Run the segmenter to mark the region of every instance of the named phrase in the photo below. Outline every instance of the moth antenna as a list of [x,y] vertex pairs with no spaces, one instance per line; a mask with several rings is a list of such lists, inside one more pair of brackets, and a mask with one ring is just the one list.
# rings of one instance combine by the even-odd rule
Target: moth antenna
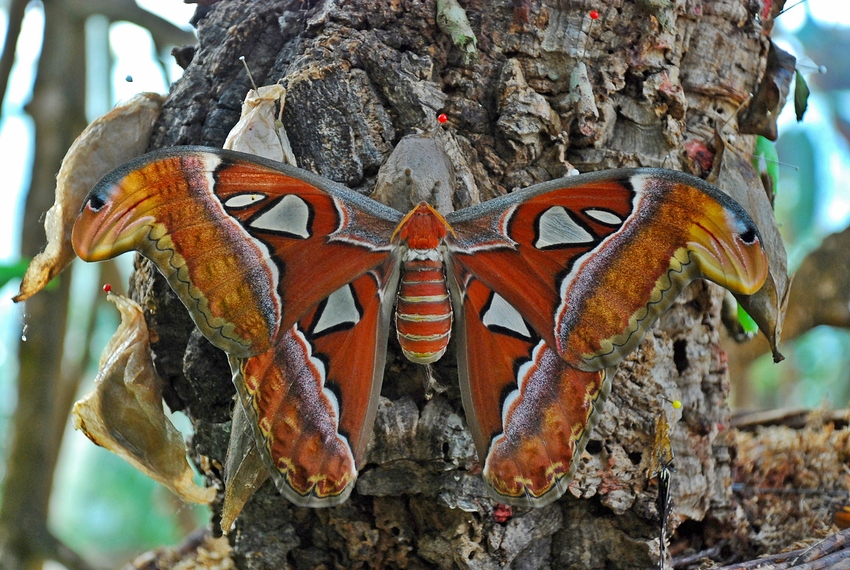
[[436,180],[431,190],[431,201],[436,208],[439,201],[439,191],[441,187],[441,180]]
[[245,56],[240,56],[239,59],[242,63],[250,80],[254,90],[258,92],[258,88],[247,64]]

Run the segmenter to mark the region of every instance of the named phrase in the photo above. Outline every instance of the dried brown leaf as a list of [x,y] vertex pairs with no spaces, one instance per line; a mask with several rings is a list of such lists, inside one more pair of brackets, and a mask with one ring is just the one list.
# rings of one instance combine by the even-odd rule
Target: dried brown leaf
[[280,114],[285,103],[286,90],[280,83],[249,90],[243,103],[240,121],[231,130],[224,144],[224,148],[248,153],[297,166],[286,132],[276,113],[276,104],[280,101]]
[[153,125],[159,115],[165,97],[154,93],[140,93],[128,101],[118,105],[108,113],[90,123],[70,147],[64,158],[58,174],[55,201],[45,216],[45,232],[47,236],[47,247],[32,260],[22,281],[20,291],[13,301],[21,302],[38,292],[76,257],[71,242],[71,232],[82,202],[95,183],[108,172],[145,152]]
[[735,295],[736,299],[758,325],[769,341],[775,363],[784,359],[778,348],[789,296],[791,280],[787,271],[787,255],[780,235],[771,204],[758,173],[752,165],[750,158],[742,156],[727,141],[723,134],[717,132],[715,145],[717,152],[713,170],[708,180],[739,202],[751,216],[759,229],[768,259],[769,272],[766,282],[758,292],[752,295]]
[[672,462],[674,458],[674,454],[670,438],[671,432],[671,428],[667,418],[666,413],[660,413],[656,419],[655,434],[655,439],[650,460],[648,472],[650,477],[654,477],[660,474],[663,468],[668,467]]
[[240,403],[237,403],[234,409],[231,426],[231,436],[225,463],[225,494],[221,517],[221,529],[224,534],[228,534],[232,528],[235,521],[247,502],[258,488],[269,478],[270,472],[264,464],[262,458],[257,449],[248,417]]
[[122,319],[120,326],[107,345],[102,355],[94,390],[75,404],[72,412],[75,428],[81,430],[90,440],[120,456],[140,471],[164,485],[186,501],[209,504],[215,497],[215,489],[198,487],[193,481],[193,472],[186,458],[186,448],[182,436],[164,413],[162,401],[162,381],[155,370],[149,345],[149,333],[140,305],[122,296],[111,294],[107,297],[118,306]]
[[764,74],[753,98],[740,115],[738,121],[740,133],[761,135],[774,142],[778,138],[777,120],[780,113],[785,104],[790,88],[791,81],[795,74],[796,59],[790,54],[782,50],[771,41],[767,59],[767,64]]

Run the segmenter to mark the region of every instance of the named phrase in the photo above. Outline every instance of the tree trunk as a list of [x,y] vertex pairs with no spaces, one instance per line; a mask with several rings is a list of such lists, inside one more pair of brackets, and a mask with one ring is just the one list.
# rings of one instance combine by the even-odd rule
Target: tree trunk
[[[224,0],[198,11],[199,47],[181,53],[192,60],[168,99],[150,148],[188,144],[220,145],[239,117],[240,103],[251,84],[238,58],[244,55],[258,85],[283,81],[288,90],[283,120],[299,165],[367,194],[374,187],[377,171],[400,138],[418,129],[432,130],[437,112],[449,115],[448,137],[459,150],[454,159],[460,180],[453,200],[457,206],[567,174],[573,167],[586,171],[623,166],[651,166],[696,171],[684,149],[690,141],[713,147],[715,130],[737,111],[755,88],[764,69],[770,23],[758,2],[731,0],[701,3],[692,0],[597,3],[527,0],[467,0],[464,7],[477,39],[477,58],[471,58],[438,28],[436,0],[272,1]],[[247,505],[229,538],[242,568],[280,568],[284,559],[294,567],[517,568],[648,568],[659,563],[659,516],[649,472],[657,417],[668,414],[676,457],[670,526],[710,543],[733,536],[741,521],[731,498],[730,448],[724,430],[728,420],[728,377],[718,335],[721,290],[699,281],[688,288],[617,373],[607,405],[567,495],[549,507],[505,513],[488,500],[463,415],[451,353],[429,371],[406,362],[392,340],[374,438],[352,498],[337,508],[314,510],[293,507],[267,482]],[[163,279],[142,259],[134,279],[134,296],[148,309],[158,367],[169,386],[166,399],[170,407],[186,411],[194,425],[193,449],[210,480],[219,484],[228,438],[233,393],[227,359],[198,333]],[[570,81],[579,61],[586,64],[587,77],[577,82],[593,94],[572,98]],[[737,136],[734,143],[743,156],[752,151],[753,137]],[[683,401],[682,411],[673,410],[665,399]],[[593,7],[601,11],[598,20],[588,17]]]

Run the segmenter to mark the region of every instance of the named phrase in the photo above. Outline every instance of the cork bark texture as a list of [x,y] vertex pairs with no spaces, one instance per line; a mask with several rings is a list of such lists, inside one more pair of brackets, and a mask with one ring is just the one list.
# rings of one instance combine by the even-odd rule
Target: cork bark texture
[[[379,169],[403,136],[434,129],[438,112],[450,116],[442,133],[456,181],[449,198],[456,208],[569,173],[625,166],[661,166],[705,175],[690,149],[696,142],[711,150],[717,130],[733,116],[758,84],[765,67],[770,22],[758,0],[646,0],[595,3],[561,0],[468,0],[462,4],[478,45],[472,55],[438,27],[436,0],[222,0],[197,12],[199,44],[176,52],[187,71],[171,90],[150,148],[189,144],[221,146],[251,85],[239,57],[244,56],[258,85],[282,81],[288,90],[283,120],[299,165],[367,194],[375,187]],[[676,456],[670,529],[682,527],[708,542],[733,537],[742,521],[731,498],[731,442],[726,438],[728,376],[718,334],[721,290],[699,281],[688,288],[617,373],[609,400],[566,497],[545,508],[507,511],[487,498],[461,405],[452,351],[429,370],[406,362],[391,338],[383,390],[371,448],[352,497],[340,507],[312,510],[293,507],[267,482],[246,506],[229,538],[239,568],[345,568],[530,568],[643,569],[659,564],[657,486],[648,474],[657,416],[668,414]],[[225,356],[198,334],[179,301],[145,260],[139,261],[132,292],[147,310],[158,370],[167,381],[166,404],[192,418],[194,458],[212,484],[220,486],[234,393]],[[736,136],[731,144],[743,154],[751,151],[753,136]],[[665,399],[682,401],[682,410],[674,410]],[[587,13],[594,8],[601,12],[593,24]]]

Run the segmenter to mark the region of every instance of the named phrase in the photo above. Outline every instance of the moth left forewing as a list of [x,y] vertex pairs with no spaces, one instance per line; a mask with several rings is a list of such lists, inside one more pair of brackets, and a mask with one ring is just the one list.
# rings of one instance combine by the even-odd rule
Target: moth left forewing
[[225,205],[235,204],[230,213],[239,218],[254,238],[268,246],[272,256],[271,263],[281,266],[278,289],[281,295],[282,311],[281,326],[286,328],[302,317],[308,309],[348,282],[383,262],[395,250],[389,239],[401,218],[401,213],[314,174],[280,164],[233,152],[218,151],[228,167],[220,169],[217,175],[217,194]]
[[241,404],[251,418],[258,449],[280,492],[298,506],[320,507],[333,506],[345,501],[353,488],[373,424],[384,368],[389,323],[397,279],[397,258],[391,257],[384,264],[336,290],[312,309],[282,336],[270,351],[244,360],[230,359]]
[[610,383],[606,371],[583,372],[572,367],[559,357],[507,301],[457,265],[449,267],[451,289],[455,306],[460,385],[467,419],[483,468],[483,475],[491,495],[496,501],[517,506],[543,506],[559,498],[569,485],[607,395]]

